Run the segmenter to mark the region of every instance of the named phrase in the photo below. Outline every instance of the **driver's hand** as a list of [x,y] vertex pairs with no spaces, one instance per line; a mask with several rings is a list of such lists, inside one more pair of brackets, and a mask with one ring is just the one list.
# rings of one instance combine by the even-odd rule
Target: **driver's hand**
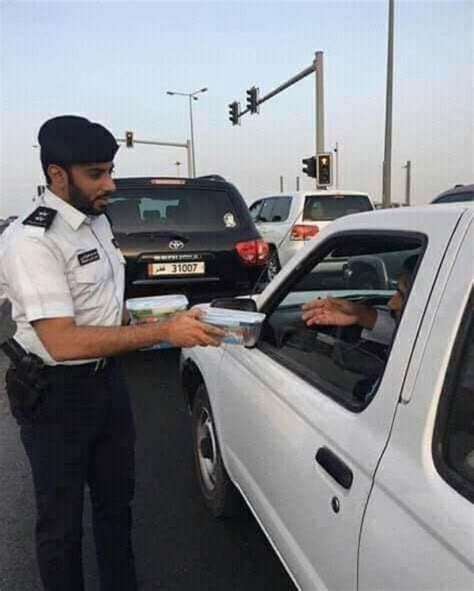
[[196,309],[190,311],[179,313],[175,315],[166,322],[166,341],[175,346],[187,348],[197,346],[219,346],[226,333],[218,328],[205,323],[199,319],[202,315],[202,311]]
[[317,299],[313,300],[302,306],[303,312],[302,317],[307,326],[318,325],[345,326],[351,326],[357,324],[359,319],[359,306],[352,302],[346,300],[328,297],[329,298]]

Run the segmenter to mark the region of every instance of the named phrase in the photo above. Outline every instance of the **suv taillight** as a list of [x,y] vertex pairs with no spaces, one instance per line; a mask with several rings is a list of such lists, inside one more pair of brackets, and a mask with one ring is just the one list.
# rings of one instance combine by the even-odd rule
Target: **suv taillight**
[[258,240],[245,241],[237,243],[235,247],[238,254],[243,261],[249,264],[262,265],[267,262],[270,252],[270,248],[268,243],[261,239],[256,239]]
[[297,241],[302,241],[309,240],[316,235],[319,231],[319,227],[316,225],[311,225],[297,224],[293,226],[291,231],[290,240]]

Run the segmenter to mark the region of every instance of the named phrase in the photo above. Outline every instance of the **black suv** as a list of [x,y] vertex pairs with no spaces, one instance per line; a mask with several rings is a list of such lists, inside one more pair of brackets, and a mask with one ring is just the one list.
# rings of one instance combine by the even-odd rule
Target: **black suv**
[[252,291],[268,260],[269,249],[252,222],[246,203],[236,188],[220,176],[215,175],[191,179],[150,177],[115,179],[117,190],[111,197],[107,211],[117,240],[127,262],[126,273],[126,297],[134,297],[175,293],[184,293],[192,303],[208,301],[217,297],[241,295]]

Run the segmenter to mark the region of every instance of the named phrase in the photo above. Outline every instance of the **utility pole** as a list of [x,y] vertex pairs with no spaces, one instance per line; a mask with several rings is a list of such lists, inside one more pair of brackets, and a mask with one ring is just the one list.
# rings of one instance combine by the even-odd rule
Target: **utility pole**
[[283,176],[280,176],[280,193],[283,193],[284,189],[284,183]]
[[406,169],[406,173],[405,194],[405,202],[406,206],[410,206],[411,204],[411,160],[407,160],[405,165],[402,168]]
[[338,142],[336,142],[336,145],[334,149],[335,157],[335,175],[336,179],[335,188],[339,190],[339,149]]
[[392,144],[392,114],[393,92],[393,42],[394,20],[394,0],[389,0],[388,34],[387,55],[387,74],[386,97],[385,141],[383,169],[383,207],[387,208],[391,207],[391,166]]
[[297,176],[296,179],[296,191],[300,191],[300,176]]

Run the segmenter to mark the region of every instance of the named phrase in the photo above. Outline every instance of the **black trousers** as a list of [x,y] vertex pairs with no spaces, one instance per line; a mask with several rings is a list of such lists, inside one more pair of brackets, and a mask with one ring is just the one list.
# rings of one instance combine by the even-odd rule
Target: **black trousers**
[[49,388],[31,420],[21,426],[21,438],[31,465],[37,508],[36,547],[41,578],[46,591],[84,591],[81,548],[83,507],[85,484],[89,487],[93,516],[93,526],[102,591],[136,591],[136,579],[131,540],[131,503],[134,492],[134,452],[135,432],[129,395],[117,361],[110,359],[105,368],[98,371],[62,367],[47,369]]

